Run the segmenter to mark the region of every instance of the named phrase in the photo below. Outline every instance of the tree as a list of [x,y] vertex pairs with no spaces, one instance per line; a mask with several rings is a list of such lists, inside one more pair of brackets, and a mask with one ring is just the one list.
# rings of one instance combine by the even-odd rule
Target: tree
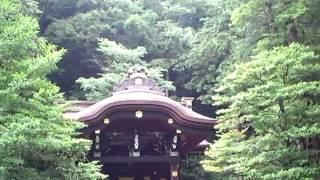
[[224,78],[225,83],[218,90],[220,95],[215,96],[216,105],[224,104],[226,108],[220,110],[220,119],[219,130],[222,134],[220,139],[214,144],[208,154],[210,159],[203,162],[206,168],[217,172],[234,174],[248,178],[259,179],[316,179],[320,177],[319,170],[319,156],[318,152],[320,148],[319,140],[320,126],[318,122],[320,103],[320,95],[319,91],[320,81],[320,65],[319,57],[308,47],[294,43],[286,47],[282,46],[266,51],[260,52],[252,61],[236,66],[235,71]]
[[46,78],[47,75],[56,69],[56,64],[65,52],[64,50],[59,50],[54,46],[47,43],[45,39],[38,37],[38,31],[39,27],[36,19],[25,14],[24,8],[19,0],[0,0],[0,7],[0,99],[0,126],[1,130],[0,135],[0,176],[4,179],[98,179],[104,179],[103,175],[99,173],[99,167],[94,162],[87,163],[85,157],[90,145],[90,141],[79,138],[79,134],[78,130],[84,126],[80,123],[63,118],[62,109],[55,101],[62,99],[62,95],[58,93],[59,89]]
[[237,0],[218,0],[216,1],[210,1],[204,2],[208,12],[206,17],[202,19],[203,24],[204,24],[202,28],[198,30],[196,34],[192,40],[191,49],[189,52],[176,67],[179,70],[191,72],[188,80],[185,85],[188,89],[197,91],[201,95],[200,99],[204,103],[211,104],[212,102],[211,97],[214,92],[212,91],[216,84],[218,76],[222,68],[221,68],[224,63],[233,58],[235,36],[233,31],[230,27],[231,23],[231,14],[236,7],[241,3]]
[[143,61],[158,65],[168,70],[168,76],[178,87],[185,85],[178,82],[182,78],[169,74],[175,71],[175,67],[191,47],[191,42],[195,32],[203,26],[202,18],[208,15],[206,0],[189,1],[180,1],[174,2],[170,0],[163,1],[155,0],[141,0],[137,1],[125,0],[104,1],[86,0],[39,0],[40,8],[43,12],[41,16],[41,31],[49,41],[69,50],[59,65],[60,71],[49,77],[61,87],[68,97],[73,94],[77,94],[82,91],[76,86],[74,86],[75,80],[81,77],[87,78],[96,77],[101,74],[105,65],[101,66],[101,62],[104,62],[104,55],[98,50],[99,46],[99,38],[103,38],[120,43],[130,49],[134,49],[139,46],[145,47],[148,53],[142,58]]
[[313,18],[320,12],[313,10],[320,6],[319,2],[299,0],[289,1],[274,1],[270,0],[258,1],[251,0],[241,2],[231,13],[229,26],[233,36],[233,48],[228,57],[224,59],[215,72],[218,73],[214,83],[210,86],[207,97],[211,97],[216,107],[220,108],[219,115],[220,123],[218,127],[220,134],[220,139],[215,142],[207,153],[207,159],[202,162],[206,170],[217,173],[223,178],[230,177],[260,179],[315,179],[319,177],[318,169],[319,164],[317,152],[320,148],[317,142],[319,137],[319,126],[317,122],[319,102],[319,93],[316,89],[319,85],[319,59],[318,55],[319,49],[318,42],[313,40],[318,38],[316,29],[319,25],[319,21]]
[[[124,44],[129,48],[134,48],[138,46],[143,46],[150,44],[150,38],[152,31],[152,27],[157,16],[156,14],[150,11],[145,11],[135,2],[128,0],[117,0],[113,1],[98,1],[85,11],[82,9],[88,6],[82,6],[83,8],[74,8],[74,14],[70,16],[60,18],[56,18],[43,30],[45,35],[48,40],[69,50],[60,65],[61,70],[53,75],[52,79],[59,84],[68,95],[71,95],[71,90],[80,91],[73,86],[76,80],[80,77],[96,77],[102,70],[101,62],[103,62],[104,57],[98,49],[99,38],[106,38]],[[45,14],[52,13],[49,17],[59,17],[53,12],[58,12],[67,7],[58,5],[62,3],[56,3],[56,5],[46,9],[42,8]],[[75,2],[69,3],[71,7],[77,6],[81,1],[75,0]],[[48,13],[44,10],[50,10]],[[73,68],[77,65],[77,69]]]
[[139,66],[146,67],[147,75],[156,81],[161,86],[169,90],[174,90],[174,87],[171,82],[164,79],[164,74],[165,70],[160,67],[154,66],[143,61],[141,59],[146,53],[146,49],[143,47],[138,47],[135,49],[128,49],[121,44],[111,41],[107,39],[101,39],[99,51],[100,51],[104,54],[106,58],[105,63],[110,63],[103,69],[103,73],[97,78],[80,78],[77,82],[81,84],[81,87],[85,93],[87,99],[92,100],[97,100],[102,99],[111,95],[114,86],[122,80],[126,78],[129,69],[135,66]]

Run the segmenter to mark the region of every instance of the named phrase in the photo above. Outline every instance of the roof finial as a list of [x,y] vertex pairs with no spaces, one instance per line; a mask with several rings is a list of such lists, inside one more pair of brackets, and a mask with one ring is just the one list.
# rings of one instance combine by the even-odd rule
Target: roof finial
[[147,78],[147,76],[146,71],[144,67],[140,65],[136,65],[132,67],[131,67],[128,72],[128,76],[129,78],[133,78],[138,77]]
[[147,76],[147,71],[145,67],[141,65],[138,64],[133,66],[128,69],[128,78],[122,81],[114,87],[114,93],[125,93],[129,91],[134,91],[132,90],[138,91],[151,92],[156,93],[161,95],[165,95],[164,93],[164,89],[157,84],[154,80]]

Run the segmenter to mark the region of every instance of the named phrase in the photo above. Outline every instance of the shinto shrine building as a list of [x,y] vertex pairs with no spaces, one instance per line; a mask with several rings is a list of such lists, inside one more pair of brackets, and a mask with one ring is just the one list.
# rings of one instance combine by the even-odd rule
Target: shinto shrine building
[[67,110],[65,116],[84,122],[88,126],[82,131],[83,137],[93,140],[93,145],[87,157],[91,160],[97,160],[103,165],[102,171],[109,175],[109,179],[114,180],[176,180],[181,179],[179,169],[181,163],[185,161],[189,153],[203,151],[207,144],[205,142],[209,135],[214,133],[215,119],[209,118],[192,111],[192,98],[182,98],[182,102],[177,102],[167,97],[163,89],[153,80],[148,78],[143,68],[139,68],[131,71],[126,79],[114,87],[113,95],[98,102],[92,102],[82,101],[72,103],[73,110]]

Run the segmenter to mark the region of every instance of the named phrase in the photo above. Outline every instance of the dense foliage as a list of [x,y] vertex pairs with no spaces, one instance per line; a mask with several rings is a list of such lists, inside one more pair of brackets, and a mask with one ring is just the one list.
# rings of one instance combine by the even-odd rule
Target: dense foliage
[[106,67],[102,68],[103,72],[99,78],[79,78],[76,82],[80,83],[85,95],[88,100],[98,100],[110,96],[112,92],[115,85],[126,78],[128,74],[128,70],[137,67],[142,67],[145,69],[148,76],[156,81],[160,86],[165,88],[168,90],[174,90],[174,87],[171,82],[167,81],[163,78],[164,69],[160,67],[153,67],[140,59],[145,55],[146,51],[144,47],[138,47],[134,49],[128,49],[122,45],[115,42],[105,39],[101,39],[99,44],[100,46],[99,50],[106,56]]
[[259,53],[254,60],[240,65],[236,67],[234,72],[227,76],[228,83],[220,87],[221,92],[226,93],[223,95],[218,95],[215,99],[216,103],[229,104],[228,108],[220,110],[221,115],[219,128],[223,135],[212,147],[212,151],[208,154],[211,160],[205,160],[204,162],[208,169],[218,170],[218,172],[231,173],[235,173],[242,176],[257,179],[305,179],[303,178],[315,179],[319,177],[319,145],[318,136],[320,132],[320,126],[318,118],[320,117],[320,95],[319,91],[320,83],[320,67],[319,58],[308,48],[298,44],[292,44],[288,47],[277,47],[272,50]]
[[63,55],[64,50],[59,50],[54,46],[47,43],[45,39],[37,36],[38,32],[38,24],[36,19],[30,16],[25,15],[25,11],[19,1],[7,0],[1,0],[0,5],[0,113],[0,179],[37,179],[41,180],[46,179],[103,179],[103,175],[99,174],[99,167],[93,163],[87,163],[85,160],[86,153],[91,143],[78,137],[77,130],[83,126],[79,123],[64,119],[62,113],[62,109],[55,102],[62,99],[62,97],[57,86],[53,85],[46,77],[46,75],[56,69],[56,64]]
[[220,173],[221,177],[238,177],[254,179],[316,179],[320,178],[319,167],[319,153],[320,149],[319,138],[319,107],[320,103],[319,84],[320,63],[319,54],[319,20],[315,19],[319,14],[315,9],[320,7],[320,2],[299,0],[291,1],[275,1],[269,0],[259,1],[249,0],[242,3],[229,12],[228,32],[235,37],[232,42],[232,50],[228,57],[223,60],[219,67],[219,75],[215,83],[211,83],[211,95],[213,103],[221,109],[218,111],[220,123],[218,127],[220,134],[220,139],[213,144],[207,154],[207,158],[202,162],[206,170],[216,173]]
[[[102,77],[104,73],[111,72],[105,69],[113,63],[111,58],[105,52],[101,51],[101,44],[100,39],[106,39],[120,45],[127,49],[132,50],[140,47],[145,49],[144,55],[139,58],[149,67],[150,66],[167,71],[164,78],[173,81],[176,86],[183,87],[184,81],[191,77],[187,72],[183,76],[175,77],[174,70],[179,61],[182,61],[187,52],[191,47],[193,37],[195,33],[202,25],[201,18],[205,17],[207,12],[206,7],[207,2],[203,0],[171,1],[149,0],[151,1],[141,0],[137,1],[125,0],[100,1],[90,0],[76,0],[72,1],[64,0],[60,1],[50,0],[40,0],[40,6],[43,13],[40,18],[42,23],[42,33],[52,42],[68,49],[68,52],[60,64],[61,70],[51,78],[58,83],[67,94],[82,98],[79,94],[79,84],[74,83],[79,77],[89,78]],[[131,63],[136,63],[133,56]],[[180,65],[178,69],[184,69]],[[122,63],[121,58],[117,61]],[[125,60],[125,63],[131,60]]]

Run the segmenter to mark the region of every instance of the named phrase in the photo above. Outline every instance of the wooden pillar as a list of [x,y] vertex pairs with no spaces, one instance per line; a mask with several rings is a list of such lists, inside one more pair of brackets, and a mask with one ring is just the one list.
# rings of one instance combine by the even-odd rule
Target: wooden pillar
[[179,180],[179,164],[178,163],[175,163],[171,164],[171,180]]

